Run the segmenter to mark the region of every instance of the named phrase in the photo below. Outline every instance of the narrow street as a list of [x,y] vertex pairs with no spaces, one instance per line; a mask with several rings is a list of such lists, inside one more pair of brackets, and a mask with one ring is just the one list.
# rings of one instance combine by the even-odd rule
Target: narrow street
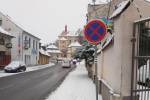
[[55,66],[49,67],[42,69],[34,71],[23,73],[18,74],[10,76],[5,77],[1,77],[0,80],[0,99],[3,100],[42,100],[51,92],[62,82],[64,78],[68,73],[70,70],[71,72],[71,68],[62,68],[61,65],[57,65]]

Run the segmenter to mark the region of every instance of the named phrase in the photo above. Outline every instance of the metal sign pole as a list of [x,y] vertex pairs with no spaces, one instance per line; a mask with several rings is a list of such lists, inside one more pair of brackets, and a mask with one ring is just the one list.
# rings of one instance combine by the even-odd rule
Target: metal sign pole
[[[97,73],[98,75],[97,66],[97,45],[95,45],[95,57],[94,55],[95,63],[95,80],[96,92],[96,100],[98,100],[98,80]],[[95,9],[95,4],[96,0],[92,0],[94,5],[94,10],[96,13],[96,17],[97,15],[97,13]]]
[[[103,40],[107,32],[107,27],[103,21],[96,19],[91,21],[85,26],[84,33],[85,39],[92,44],[96,45],[95,46],[95,53],[94,58],[95,62],[94,60],[95,66],[95,79],[96,93],[96,100],[98,100],[99,89],[98,82],[98,74],[97,59],[97,52],[98,48],[97,50],[97,45],[101,42],[102,38]],[[95,8],[95,4],[96,0],[92,0],[94,4],[94,11],[96,11]]]
[[98,100],[98,91],[99,93],[98,89],[99,85],[98,87],[98,74],[97,61],[97,45],[95,45],[95,57],[94,55],[95,63],[95,80],[96,92],[96,100]]

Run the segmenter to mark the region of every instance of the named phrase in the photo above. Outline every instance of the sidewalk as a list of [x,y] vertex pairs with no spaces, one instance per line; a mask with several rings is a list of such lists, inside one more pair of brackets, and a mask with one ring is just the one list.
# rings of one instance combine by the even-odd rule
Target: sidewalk
[[[52,93],[51,94],[46,100],[96,100],[95,86],[91,79],[89,79],[87,73],[86,69],[84,65],[84,62],[80,63],[82,64],[78,64],[77,68],[67,76],[63,83],[58,88]],[[99,100],[102,100],[101,96],[99,96]]]

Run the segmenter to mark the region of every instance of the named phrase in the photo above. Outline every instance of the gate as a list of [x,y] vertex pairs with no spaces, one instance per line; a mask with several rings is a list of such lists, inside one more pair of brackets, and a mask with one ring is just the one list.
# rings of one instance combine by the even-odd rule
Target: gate
[[142,20],[134,23],[134,29],[132,43],[133,43],[132,50],[132,70],[131,87],[131,100],[150,100],[150,18]]

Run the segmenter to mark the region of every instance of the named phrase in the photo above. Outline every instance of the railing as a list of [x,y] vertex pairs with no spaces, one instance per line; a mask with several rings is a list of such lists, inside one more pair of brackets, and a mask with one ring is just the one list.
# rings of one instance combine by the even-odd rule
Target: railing
[[145,19],[147,20],[140,20],[140,21],[135,23],[134,26],[133,38],[137,39],[135,40],[137,41],[132,41],[133,43],[132,54],[133,52],[132,66],[132,72],[131,95],[131,100],[150,100],[150,19]]

